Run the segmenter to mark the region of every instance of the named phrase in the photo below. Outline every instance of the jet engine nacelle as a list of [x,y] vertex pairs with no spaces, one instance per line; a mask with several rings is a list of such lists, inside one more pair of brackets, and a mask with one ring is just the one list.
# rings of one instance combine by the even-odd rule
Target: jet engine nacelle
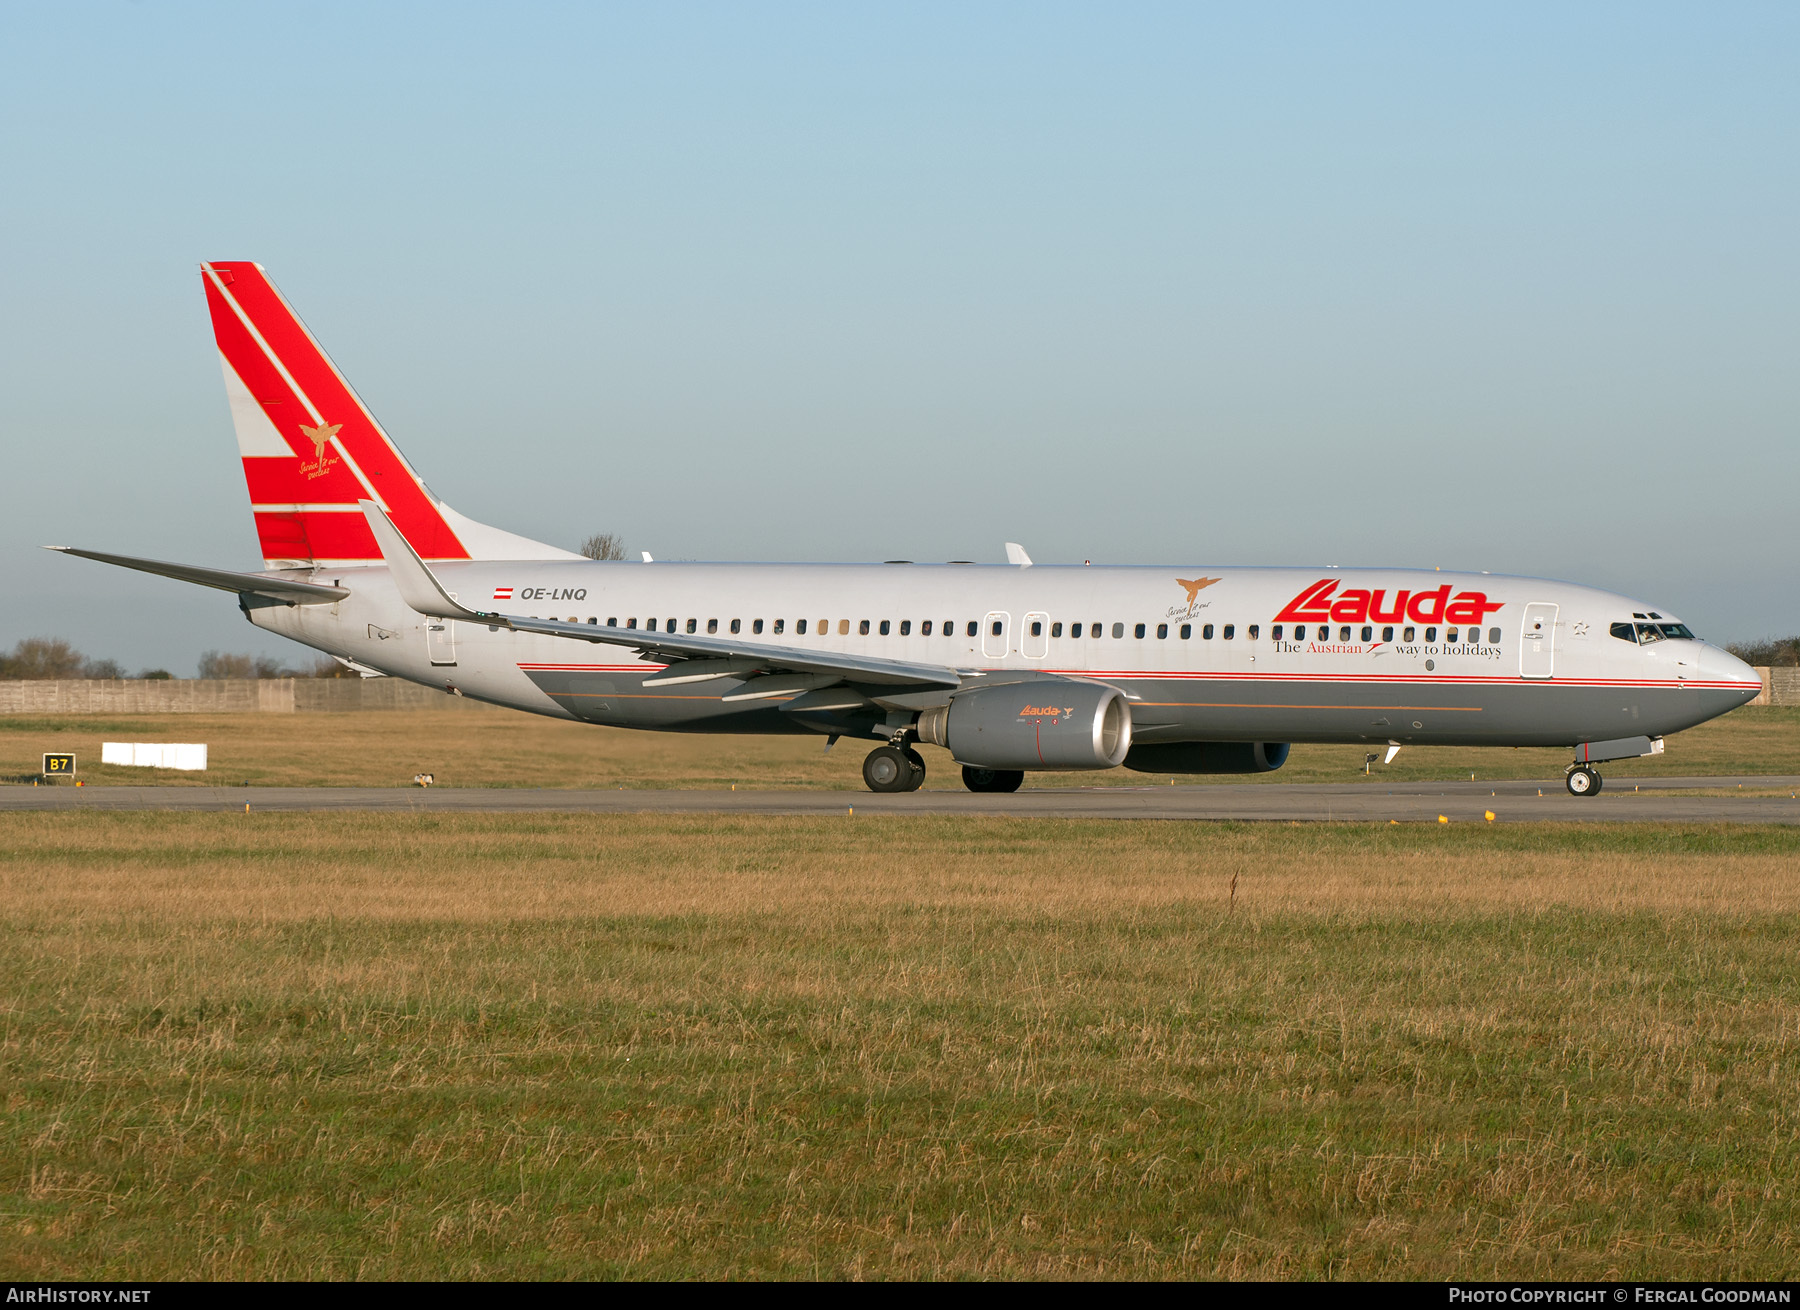
[[1114,688],[1099,685],[1045,680],[980,688],[956,695],[947,706],[925,711],[917,723],[920,740],[948,748],[958,763],[993,770],[1081,770],[1119,767],[1131,749],[1131,718],[1127,699]]
[[1188,742],[1184,743],[1144,743],[1131,748],[1124,765],[1131,770],[1156,773],[1228,774],[1260,773],[1277,770],[1286,762],[1290,749],[1288,743],[1240,742]]

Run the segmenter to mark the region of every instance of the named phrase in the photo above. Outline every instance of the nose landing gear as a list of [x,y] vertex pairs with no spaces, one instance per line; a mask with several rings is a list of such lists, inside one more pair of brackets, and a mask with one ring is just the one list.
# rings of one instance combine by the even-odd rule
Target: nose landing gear
[[909,746],[888,745],[876,748],[866,757],[863,767],[865,783],[871,791],[879,793],[903,792],[917,790],[925,780],[926,770],[923,758]]
[[1565,784],[1570,794],[1576,796],[1589,796],[1598,794],[1602,788],[1602,778],[1592,767],[1577,764],[1570,766],[1565,779]]

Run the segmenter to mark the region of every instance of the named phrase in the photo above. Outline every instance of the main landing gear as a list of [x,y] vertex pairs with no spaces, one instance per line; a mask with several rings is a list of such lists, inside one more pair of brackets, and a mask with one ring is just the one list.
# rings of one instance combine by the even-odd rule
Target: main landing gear
[[1601,776],[1590,766],[1575,764],[1570,766],[1566,775],[1565,784],[1570,794],[1578,797],[1596,795],[1601,791],[1603,783]]
[[866,757],[863,767],[865,783],[871,791],[879,793],[903,792],[917,790],[925,780],[926,772],[925,762],[918,752],[909,746],[888,745],[876,748]]

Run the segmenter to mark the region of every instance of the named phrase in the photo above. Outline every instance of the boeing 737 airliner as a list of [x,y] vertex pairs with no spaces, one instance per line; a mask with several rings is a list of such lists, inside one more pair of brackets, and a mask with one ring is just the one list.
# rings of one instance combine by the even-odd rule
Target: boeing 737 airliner
[[595,561],[467,519],[434,497],[257,263],[205,263],[202,275],[265,568],[250,574],[65,548],[70,553],[235,593],[250,623],[327,653],[365,675],[391,675],[532,713],[631,728],[709,733],[806,733],[877,740],[862,770],[873,791],[911,791],[925,779],[916,741],[947,747],[972,791],[1014,791],[1027,771],[1125,768],[1154,773],[1252,773],[1280,768],[1293,742],[1424,744],[1572,747],[1567,790],[1592,796],[1602,785],[1594,764],[1661,751],[1663,737],[1741,706],[1761,690],[1756,672],[1653,603],[1570,584],[1514,577],[1384,569],[1036,566],[1010,542],[1008,566],[681,564]]

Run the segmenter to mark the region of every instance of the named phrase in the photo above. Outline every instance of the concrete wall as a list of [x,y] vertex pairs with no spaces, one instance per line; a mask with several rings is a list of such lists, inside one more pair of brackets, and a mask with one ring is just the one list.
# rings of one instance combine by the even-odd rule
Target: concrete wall
[[1800,665],[1759,670],[1763,674],[1770,704],[1781,706],[1800,706]]
[[416,709],[490,709],[494,707],[395,678],[283,679],[57,680],[0,680],[0,714],[319,712]]

